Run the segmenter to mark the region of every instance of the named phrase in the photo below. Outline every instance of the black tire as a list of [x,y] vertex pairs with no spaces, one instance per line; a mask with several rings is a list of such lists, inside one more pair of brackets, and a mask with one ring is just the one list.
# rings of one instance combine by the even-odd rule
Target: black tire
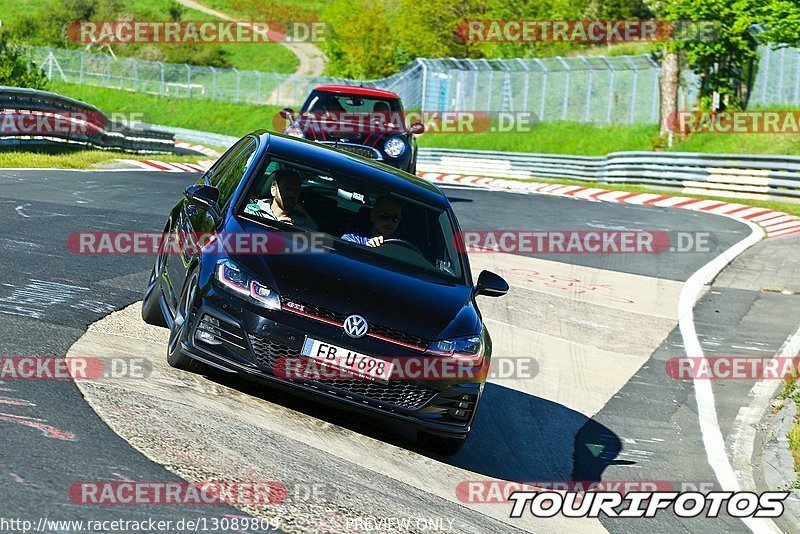
[[162,311],[160,304],[161,295],[160,282],[161,272],[163,268],[163,253],[160,253],[157,257],[146,289],[142,305],[142,317],[145,322],[154,326],[167,327],[168,325]]
[[180,298],[175,320],[170,331],[170,337],[167,348],[167,360],[170,366],[180,370],[196,373],[202,373],[206,366],[181,352],[181,342],[186,336],[188,332],[199,281],[199,268],[193,268],[188,275]]
[[464,446],[466,439],[450,437],[445,437],[433,434],[423,430],[417,430],[417,441],[420,446],[431,452],[445,456],[451,456],[457,454]]

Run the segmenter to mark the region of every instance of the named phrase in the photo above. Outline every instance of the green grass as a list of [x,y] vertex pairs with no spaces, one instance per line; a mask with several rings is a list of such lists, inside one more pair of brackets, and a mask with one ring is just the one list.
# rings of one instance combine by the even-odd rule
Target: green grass
[[280,108],[272,106],[249,105],[176,98],[163,98],[153,95],[82,85],[58,83],[53,83],[49,89],[57,93],[87,102],[97,107],[107,114],[114,112],[127,113],[143,113],[145,122],[212,132],[239,137],[257,129],[273,129],[273,119]]
[[[228,59],[233,67],[242,70],[257,70],[266,72],[291,73],[297,69],[299,61],[295,55],[285,47],[275,43],[243,43],[241,44],[219,44],[221,48],[230,55]],[[48,6],[53,0],[26,0],[22,2],[15,0],[0,0],[0,19],[5,27],[11,25],[22,15],[38,12],[38,16],[46,17]],[[130,11],[133,17],[142,20],[168,20],[167,10],[168,2],[161,0],[134,0],[127,3],[124,11]],[[196,10],[186,8],[182,20],[211,20],[216,18]],[[114,52],[122,56],[127,55],[124,45],[115,45]],[[148,46],[157,47],[161,45],[155,44]]]
[[81,150],[77,151],[56,154],[33,152],[0,152],[0,168],[46,168],[79,169],[93,167],[111,163],[118,159],[149,159],[159,161],[186,163],[196,163],[201,160],[208,160],[209,158],[204,156],[158,155],[139,155],[116,152],[93,150]]
[[539,123],[529,132],[440,133],[425,133],[419,139],[419,146],[429,147],[520,152],[555,153],[594,156],[616,151],[652,150],[653,139],[658,137],[658,126],[640,126],[596,127],[584,124],[565,122]]
[[[789,441],[789,448],[794,460],[796,474],[800,475],[800,414],[795,419],[788,435]],[[800,410],[800,390],[796,389],[800,382],[797,382],[797,376],[785,378],[783,390],[777,396],[778,399],[792,399]],[[794,489],[800,489],[800,476],[792,487]]]
[[[276,43],[243,43],[239,44],[220,44],[221,48],[227,52],[232,66],[241,70],[255,70],[280,73],[292,73],[298,68],[299,61],[295,55],[284,47]],[[161,0],[135,0],[132,4],[135,13],[148,13],[148,19],[164,20],[168,19],[167,8],[168,2]],[[186,9],[182,20],[213,20],[216,18],[197,10],[183,7]],[[210,2],[201,0],[198,2],[209,7],[213,7]],[[218,9],[229,15],[235,15],[224,10]]]
[[[552,153],[594,156],[620,151],[648,151],[662,148],[657,126],[594,126],[580,123],[555,122],[537,124],[530,132],[442,133],[424,133],[419,140],[420,146],[428,147],[519,152]],[[710,134],[693,134],[683,141],[675,140],[671,151],[722,153],[767,154],[800,155],[800,134]]]

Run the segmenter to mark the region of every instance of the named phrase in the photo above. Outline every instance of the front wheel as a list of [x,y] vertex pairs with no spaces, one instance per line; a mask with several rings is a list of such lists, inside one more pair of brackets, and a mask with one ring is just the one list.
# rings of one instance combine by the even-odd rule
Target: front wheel
[[163,266],[163,252],[157,256],[145,293],[142,305],[142,317],[145,322],[155,326],[166,327],[168,326],[163,314],[160,303],[161,293],[160,285]]
[[176,316],[171,329],[167,352],[167,358],[169,365],[180,370],[198,373],[204,369],[203,364],[182,353],[181,348],[181,342],[187,337],[190,326],[194,303],[199,283],[199,269],[195,268],[189,275],[182,291]]
[[464,446],[466,439],[439,436],[423,430],[417,430],[417,441],[420,446],[432,452],[445,456],[451,456],[457,454]]

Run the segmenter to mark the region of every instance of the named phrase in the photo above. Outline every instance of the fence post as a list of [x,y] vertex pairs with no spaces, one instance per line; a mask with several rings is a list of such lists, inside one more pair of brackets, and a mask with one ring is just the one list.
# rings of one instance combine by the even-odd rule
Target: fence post
[[591,95],[592,91],[593,73],[593,69],[591,65],[588,61],[584,56],[578,56],[588,68],[588,74],[587,89],[585,101],[583,121],[585,123],[589,122],[590,109]]
[[795,71],[794,101],[795,105],[800,105],[800,49],[795,49],[796,62]]
[[133,88],[135,92],[138,88],[139,79],[138,74],[138,61],[134,57],[133,62],[134,79]]
[[529,70],[525,61],[524,62],[521,58],[517,58],[517,62],[522,66],[525,72],[523,81],[524,85],[523,90],[523,103],[522,107],[523,111],[528,111],[528,96],[530,79],[530,75]]
[[258,71],[253,71],[256,77],[257,81],[257,97],[256,102],[260,104],[261,102],[262,97],[261,88],[261,73]]
[[160,79],[159,96],[162,97],[164,96],[165,86],[165,66],[163,62],[157,62],[160,66]]
[[540,59],[534,57],[534,61],[539,65],[543,72],[542,77],[542,83],[540,104],[539,115],[539,121],[544,121],[546,95],[548,76],[548,69]]
[[212,74],[212,89],[211,100],[214,101],[216,100],[217,90],[217,80],[216,69],[211,66],[207,67],[209,68]]
[[84,68],[85,52],[81,51],[80,54],[79,80],[79,84],[83,84],[84,82]]
[[634,70],[634,74],[632,84],[631,97],[629,113],[629,124],[632,125],[634,124],[634,120],[637,88],[638,80],[639,70],[634,61],[630,59],[630,63]]
[[427,88],[427,66],[422,58],[417,58],[416,61],[421,66],[422,70],[422,87],[420,107],[420,112],[424,111]]
[[481,60],[491,69],[489,72],[489,80],[487,84],[487,97],[486,110],[488,113],[491,109],[491,100],[493,92],[493,84],[492,86],[493,80],[494,70],[489,62],[485,58]]
[[187,76],[187,84],[188,98],[192,98],[191,74],[191,70],[190,65],[186,64]]
[[469,64],[473,74],[472,100],[471,105],[471,110],[474,111],[476,107],[477,90],[478,82],[478,70],[474,63],[472,59],[466,59],[467,63]]
[[781,104],[788,103],[788,95],[785,101],[783,97],[784,89],[784,83],[785,61],[786,49],[785,47],[781,49],[780,61],[779,74],[777,86],[779,93],[778,101],[775,103]]
[[556,58],[562,65],[566,71],[565,87],[563,100],[562,103],[562,107],[561,120],[566,120],[570,89],[571,87],[570,80],[571,70],[569,66],[561,56]]
[[602,56],[598,56],[606,65],[610,71],[609,86],[609,93],[607,104],[606,120],[606,124],[611,124],[611,117],[612,113],[613,105],[615,82],[615,71],[613,67],[610,62],[606,58]]
[[653,81],[651,105],[651,122],[655,123],[659,123],[660,86],[659,88],[660,70],[660,66],[651,56],[647,56],[650,62],[654,72]]
[[240,80],[241,78],[239,70],[235,68],[232,68],[236,75],[236,90],[234,100],[235,104],[239,102],[240,94]]
[[771,53],[768,47],[762,46],[758,48],[763,52],[761,56],[764,61],[764,68],[762,85],[761,105],[767,104],[767,90],[769,74],[770,66],[770,59]]

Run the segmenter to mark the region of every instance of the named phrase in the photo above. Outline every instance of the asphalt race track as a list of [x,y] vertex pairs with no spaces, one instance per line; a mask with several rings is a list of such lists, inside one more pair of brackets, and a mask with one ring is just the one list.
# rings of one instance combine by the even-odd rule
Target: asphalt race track
[[[506,277],[512,288],[506,298],[480,300],[498,355],[536,358],[539,373],[532,379],[496,379],[489,382],[471,437],[460,454],[446,459],[417,449],[404,431],[220,376],[187,375],[166,367],[163,330],[138,324],[138,306],[154,259],[150,256],[78,255],[67,250],[67,236],[80,231],[161,231],[167,211],[197,175],[140,172],[0,171],[0,260],[4,274],[0,291],[0,347],[3,356],[125,355],[147,358],[153,370],[149,380],[111,384],[48,380],[0,382],[0,443],[4,458],[0,496],[17,517],[67,519],[238,517],[250,513],[282,518],[281,529],[292,532],[360,530],[356,517],[438,517],[457,532],[560,531],[642,532],[664,530],[748,532],[742,521],[731,518],[681,520],[667,513],[650,520],[509,519],[509,506],[466,501],[455,492],[459,483],[472,480],[543,481],[662,481],[719,487],[704,447],[692,382],[669,379],[663,370],[666,359],[684,355],[677,306],[683,283],[708,262],[752,232],[742,223],[706,213],[459,188],[446,189],[464,230],[638,230],[710,232],[715,247],[709,252],[665,252],[661,254],[476,254],[470,257],[474,274],[487,267]],[[705,290],[694,311],[699,340],[707,354],[749,353],[774,355],[799,323],[796,296],[751,291],[731,282]],[[224,477],[283,481],[291,491],[280,513],[221,506],[87,506],[70,500],[69,486],[86,480],[178,481],[180,476],[190,480]],[[728,446],[737,436],[736,415],[753,383],[715,384],[720,428]],[[316,485],[321,492],[318,500],[299,495],[299,489]]]

